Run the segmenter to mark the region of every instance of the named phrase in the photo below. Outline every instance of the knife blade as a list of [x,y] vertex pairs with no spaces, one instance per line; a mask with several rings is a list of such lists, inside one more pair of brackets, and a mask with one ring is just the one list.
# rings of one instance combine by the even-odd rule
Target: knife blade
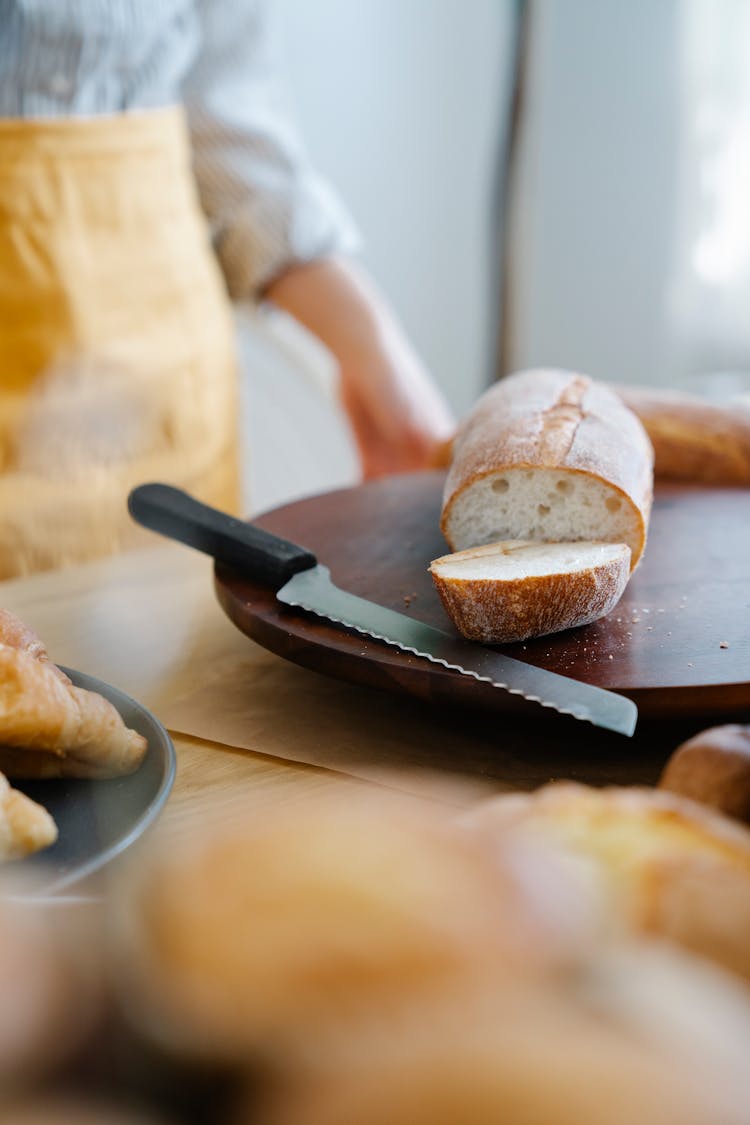
[[427,660],[575,718],[629,736],[633,734],[637,719],[637,706],[627,697],[523,662],[495,650],[464,639],[343,590],[333,584],[328,567],[319,563],[314,553],[258,527],[202,503],[180,489],[161,483],[149,483],[137,487],[128,496],[128,509],[133,519],[144,527],[192,547],[272,588],[281,603],[312,613]]

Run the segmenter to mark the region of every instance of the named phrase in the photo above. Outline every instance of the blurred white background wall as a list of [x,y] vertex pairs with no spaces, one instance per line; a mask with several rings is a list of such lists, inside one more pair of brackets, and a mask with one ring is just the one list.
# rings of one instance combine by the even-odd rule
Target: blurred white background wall
[[505,346],[506,368],[546,364],[576,368],[603,379],[683,386],[712,394],[750,390],[750,2],[742,0],[535,0],[531,8],[521,134],[515,164],[510,300]]
[[300,129],[316,166],[330,178],[352,211],[364,239],[362,258],[390,298],[420,352],[456,409],[465,410],[488,380],[491,361],[495,313],[488,290],[496,247],[493,216],[496,163],[506,124],[508,82],[513,69],[514,0],[275,0],[289,83]]
[[[270,0],[288,92],[300,131],[314,164],[336,187],[355,219],[363,240],[361,258],[392,303],[417,349],[459,416],[467,409],[490,379],[494,364],[497,305],[494,283],[498,265],[497,169],[506,134],[515,45],[515,0]],[[294,497],[350,483],[358,477],[357,461],[345,423],[331,393],[335,378],[325,354],[281,316],[268,320],[245,310],[239,312],[249,457],[246,473],[247,510],[262,510]]]

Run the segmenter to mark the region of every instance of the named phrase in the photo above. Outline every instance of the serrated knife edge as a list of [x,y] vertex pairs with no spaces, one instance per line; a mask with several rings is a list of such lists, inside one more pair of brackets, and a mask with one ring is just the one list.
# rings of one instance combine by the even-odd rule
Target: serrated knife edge
[[[318,563],[318,566],[297,574],[275,595],[282,603],[311,613],[420,658],[501,689],[548,709],[629,735],[633,733],[637,718],[637,708],[633,702],[618,694],[530,665],[501,653],[496,653],[479,645],[458,640],[442,630],[383,606],[377,605],[337,587],[330,579],[328,568]],[[333,608],[330,601],[325,607],[321,605],[320,595],[329,593],[337,600],[356,608],[361,607],[366,613],[375,611],[377,615],[418,631],[445,644],[468,644],[478,657],[484,655],[494,661],[510,662],[517,672],[534,677],[543,677],[549,683],[559,683],[563,692],[584,691],[601,702],[605,700],[620,712],[615,721],[605,721],[600,714],[595,718],[588,706],[573,707],[519,687],[513,687],[504,679],[483,673],[460,662],[436,655],[430,648],[409,644],[393,635],[398,628],[389,633],[362,624],[358,614],[347,614]],[[311,600],[304,595],[305,586],[313,586],[315,597]]]

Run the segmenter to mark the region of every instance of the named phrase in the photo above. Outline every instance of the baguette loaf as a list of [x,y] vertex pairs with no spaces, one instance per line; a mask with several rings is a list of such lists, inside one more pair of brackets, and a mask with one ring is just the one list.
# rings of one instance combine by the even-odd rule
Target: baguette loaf
[[599,540],[628,544],[633,569],[644,551],[653,490],[653,450],[642,424],[611,389],[579,374],[549,369],[523,371],[503,379],[481,397],[458,431],[453,448],[453,458],[444,489],[441,528],[453,551],[496,541],[515,539],[553,541]]
[[613,388],[622,400],[641,420],[653,445],[655,457],[654,470],[658,478],[717,484],[750,484],[750,407],[741,403],[722,405],[713,403],[686,392],[640,386],[617,385]]
[[469,549],[434,560],[429,569],[444,607],[459,631],[468,639],[486,643],[510,643],[587,624],[609,613],[624,592],[630,573],[630,549],[623,543],[580,542],[551,544],[526,541],[507,541]]

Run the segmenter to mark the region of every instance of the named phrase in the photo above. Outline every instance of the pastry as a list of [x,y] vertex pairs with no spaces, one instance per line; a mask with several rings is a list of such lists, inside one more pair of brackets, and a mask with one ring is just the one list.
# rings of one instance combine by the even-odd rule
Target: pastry
[[76,777],[105,778],[130,773],[140,765],[147,747],[146,740],[138,733],[127,728],[119,713],[109,701],[97,693],[78,688],[58,675],[53,665],[22,649],[0,644],[0,768],[11,777]]
[[57,838],[57,828],[51,815],[41,806],[20,792],[10,787],[6,778],[0,773],[0,861],[20,858],[50,846]]
[[480,803],[467,818],[489,847],[505,848],[505,835],[510,832],[541,840],[587,864],[600,895],[602,924],[618,937],[627,932],[654,935],[673,941],[750,980],[750,830],[687,798],[662,790],[621,787],[597,789],[573,783],[551,783],[533,793],[502,796]]

